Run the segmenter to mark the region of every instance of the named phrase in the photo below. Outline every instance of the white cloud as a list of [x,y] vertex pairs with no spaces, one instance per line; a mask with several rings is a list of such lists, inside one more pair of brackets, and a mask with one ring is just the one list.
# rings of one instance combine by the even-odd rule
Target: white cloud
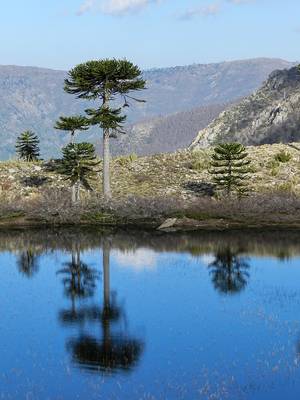
[[82,15],[88,12],[93,11],[111,15],[123,15],[135,12],[144,9],[152,3],[159,3],[161,0],[85,0],[81,5],[76,15]]
[[212,16],[216,15],[220,12],[221,8],[219,4],[218,3],[214,3],[206,6],[198,7],[189,9],[182,13],[179,17],[180,20],[189,20],[199,16]]
[[182,20],[190,20],[196,17],[207,16],[213,16],[218,14],[221,12],[221,8],[225,8],[226,4],[230,3],[234,5],[240,5],[254,3],[258,0],[219,0],[218,2],[212,3],[205,6],[200,6],[188,9],[183,12],[179,15],[179,19]]
[[80,7],[77,12],[77,15],[81,16],[81,15],[85,14],[85,13],[90,11],[94,8],[96,3],[95,0],[85,0],[80,6]]
[[238,5],[249,3],[256,1],[254,0],[226,0],[229,1],[231,3]]
[[106,13],[111,14],[123,14],[134,11],[139,10],[146,7],[151,3],[158,2],[155,0],[108,0],[103,4],[103,9]]
[[207,266],[212,263],[215,259],[215,257],[211,254],[207,254],[200,256],[199,259],[202,264],[206,266]]
[[129,252],[121,252],[117,251],[117,252],[113,254],[115,259],[120,266],[133,269],[138,271],[145,269],[154,269],[157,265],[157,260],[158,254],[148,249],[140,248],[135,251]]
[[[164,0],[81,0],[83,1],[78,10],[76,15],[80,16],[89,12],[96,12],[111,15],[119,16],[134,13],[146,8],[151,4],[159,4]],[[188,9],[187,9],[179,15],[179,20],[189,20],[201,16],[203,17],[208,16],[213,16],[219,14],[221,10],[221,6],[230,3],[234,5],[239,5],[256,2],[258,0],[216,0],[217,2],[209,4],[205,6],[200,6]]]

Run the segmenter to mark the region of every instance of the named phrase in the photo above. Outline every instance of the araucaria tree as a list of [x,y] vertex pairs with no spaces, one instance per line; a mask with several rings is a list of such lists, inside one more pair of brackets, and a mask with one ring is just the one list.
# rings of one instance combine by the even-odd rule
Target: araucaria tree
[[123,123],[125,122],[126,116],[122,114],[122,107],[115,108],[116,101],[124,99],[124,107],[128,107],[130,99],[136,101],[143,101],[130,96],[131,92],[145,89],[146,82],[141,78],[141,70],[136,66],[127,60],[107,59],[91,61],[77,66],[69,72],[68,79],[65,80],[65,91],[71,94],[75,94],[79,98],[91,100],[100,100],[100,104],[95,108],[86,110],[91,125],[99,125],[103,132],[103,192],[106,199],[111,198],[110,179],[110,158],[109,139],[116,136],[117,132],[122,132]]
[[240,195],[246,194],[248,190],[248,181],[250,172],[249,164],[252,162],[247,158],[248,155],[244,146],[238,143],[224,143],[216,146],[212,155],[211,168],[210,172],[213,176],[213,180],[218,189],[229,195],[234,192]]
[[18,155],[21,160],[29,162],[38,160],[40,153],[39,144],[39,140],[37,136],[34,132],[30,131],[25,131],[17,138],[16,147],[16,151]]
[[73,143],[76,131],[84,131],[89,129],[88,119],[83,116],[77,115],[76,116],[66,117],[63,116],[59,118],[54,127],[55,129],[65,131],[70,133],[70,143]]
[[91,190],[90,182],[95,179],[97,172],[96,168],[99,163],[96,158],[94,146],[92,144],[83,142],[85,143],[71,143],[62,149],[63,157],[57,171],[66,177],[64,178],[70,182],[72,189],[72,202],[75,203],[80,201],[80,189],[82,186],[86,189]]

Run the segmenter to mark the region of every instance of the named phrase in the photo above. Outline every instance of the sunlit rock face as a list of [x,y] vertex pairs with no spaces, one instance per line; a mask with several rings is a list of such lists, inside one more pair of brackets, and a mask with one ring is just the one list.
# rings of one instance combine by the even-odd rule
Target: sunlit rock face
[[286,143],[300,140],[300,116],[299,112],[300,102],[300,73],[298,67],[294,67],[290,69],[278,70],[272,73],[260,89],[231,108],[225,111],[206,128],[200,131],[198,135],[189,148],[194,149],[208,146],[220,142],[238,141],[246,145],[256,145],[283,142]]

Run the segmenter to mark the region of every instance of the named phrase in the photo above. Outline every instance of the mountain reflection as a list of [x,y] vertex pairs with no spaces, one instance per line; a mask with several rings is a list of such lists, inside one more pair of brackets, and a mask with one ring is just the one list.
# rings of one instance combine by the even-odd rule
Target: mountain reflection
[[[135,366],[141,355],[144,346],[142,341],[129,335],[126,328],[122,328],[122,316],[125,321],[125,313],[122,307],[118,304],[116,296],[110,289],[110,245],[109,241],[104,241],[103,246],[103,301],[101,306],[94,305],[90,306],[82,305],[77,310],[75,307],[74,294],[80,298],[93,295],[95,271],[88,273],[84,279],[84,274],[81,268],[86,272],[87,265],[72,259],[72,262],[59,272],[67,274],[68,278],[64,279],[65,291],[65,295],[72,298],[72,310],[68,311],[64,311],[60,313],[60,319],[64,325],[69,323],[73,324],[78,324],[80,331],[78,335],[68,340],[67,345],[67,349],[71,354],[73,362],[78,366],[86,371],[108,373],[130,370]],[[99,326],[99,333],[95,335],[90,324]],[[79,280],[77,268],[81,271]],[[117,329],[113,329],[116,325]]]
[[237,251],[233,251],[229,246],[221,247],[215,254],[215,260],[209,264],[210,273],[212,277],[212,281],[215,289],[221,293],[230,294],[234,294],[244,290],[248,282],[249,276],[248,270],[250,266],[247,261],[247,258],[241,257]]

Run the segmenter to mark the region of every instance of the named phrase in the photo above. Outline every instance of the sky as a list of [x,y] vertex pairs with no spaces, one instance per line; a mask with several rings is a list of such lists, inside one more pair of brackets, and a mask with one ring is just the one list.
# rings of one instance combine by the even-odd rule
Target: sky
[[109,57],[126,58],[139,65],[143,69],[200,63],[210,63],[257,57],[275,57],[293,61],[300,60],[299,46],[300,36],[300,0],[295,0],[1,0],[0,25],[1,44],[0,65],[30,65],[64,70],[91,59],[97,59]]

